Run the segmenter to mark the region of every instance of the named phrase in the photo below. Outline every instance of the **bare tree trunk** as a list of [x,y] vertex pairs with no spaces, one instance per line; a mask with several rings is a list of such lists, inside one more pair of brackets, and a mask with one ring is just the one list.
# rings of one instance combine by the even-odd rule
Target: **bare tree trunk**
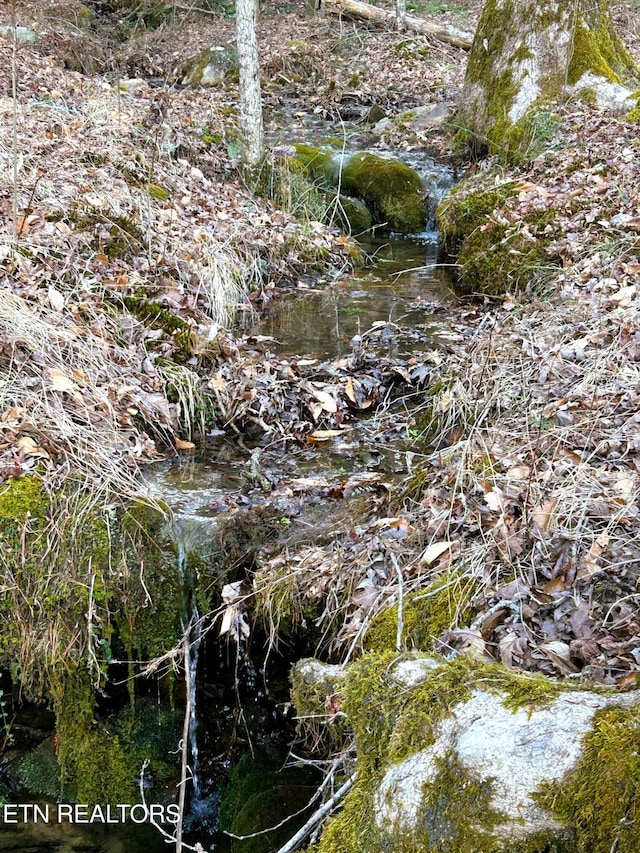
[[250,170],[255,170],[261,163],[265,156],[258,52],[256,31],[257,9],[257,0],[236,0],[236,26],[239,69],[240,107],[240,123],[243,164]]
[[406,7],[406,0],[396,0],[396,25],[398,30],[401,31],[405,29]]

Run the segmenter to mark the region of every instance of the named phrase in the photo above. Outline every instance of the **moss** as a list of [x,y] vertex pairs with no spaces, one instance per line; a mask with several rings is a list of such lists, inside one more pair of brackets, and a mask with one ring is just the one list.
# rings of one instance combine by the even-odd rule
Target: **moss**
[[[427,651],[432,650],[434,643],[443,631],[455,625],[463,625],[468,617],[470,601],[478,591],[477,586],[457,573],[453,572],[443,574],[427,587],[406,597],[403,603],[403,624],[402,643],[404,649]],[[385,610],[373,620],[364,637],[363,644],[366,651],[379,652],[395,649],[397,631],[398,609],[397,604]]]
[[[318,186],[324,189],[334,189],[339,186],[346,194],[362,201],[369,211],[375,224],[383,225],[390,229],[407,233],[420,231],[425,227],[427,216],[422,180],[416,172],[397,158],[390,158],[364,152],[345,157],[340,168],[341,156],[329,148],[319,148],[303,144],[296,144],[296,158],[307,170],[309,175]],[[362,219],[363,209],[359,208],[356,227],[360,228],[366,221]]]
[[376,825],[374,795],[387,769],[433,743],[439,723],[447,717],[456,705],[469,699],[476,685],[504,696],[506,705],[513,708],[546,706],[557,696],[561,688],[540,676],[534,678],[510,671],[500,665],[462,658],[454,659],[426,672],[424,680],[412,687],[403,686],[392,675],[400,659],[394,651],[380,654],[367,654],[349,667],[343,686],[344,708],[354,729],[358,758],[358,780],[346,800],[342,812],[330,822],[320,842],[319,853],[385,853],[390,850],[406,853],[549,853],[576,853],[549,833],[539,833],[520,841],[511,839],[503,845],[491,835],[503,817],[491,806],[491,782],[473,776],[461,766],[453,752],[438,759],[438,774],[433,782],[425,785],[415,833],[397,825],[381,829]]
[[18,769],[18,778],[21,785],[34,795],[56,798],[60,796],[61,792],[60,767],[55,752],[53,739],[48,739],[37,747],[29,751],[20,762]]
[[458,271],[459,281],[465,292],[489,293],[495,295],[522,290],[534,279],[543,273],[548,274],[550,269],[558,270],[560,265],[550,257],[545,247],[551,243],[550,237],[543,238],[539,235],[532,240],[531,233],[522,229],[512,229],[512,233],[507,233],[506,226],[489,221],[482,229],[478,228],[464,241],[458,256]]
[[559,269],[562,260],[549,252],[548,247],[553,243],[554,229],[557,213],[554,209],[536,210],[518,222],[507,223],[504,217],[497,215],[511,196],[518,192],[519,185],[516,181],[492,186],[485,178],[480,181],[471,180],[462,184],[441,203],[437,211],[445,253],[458,261],[457,276],[461,291],[498,294],[520,290],[546,280]]
[[118,637],[126,649],[131,649],[143,660],[161,655],[177,645],[182,635],[181,619],[186,608],[184,582],[180,572],[175,543],[171,539],[165,516],[157,510],[142,503],[129,508],[123,515],[120,525],[120,545],[122,556],[122,567],[119,579],[118,597],[121,603],[113,618]]
[[[270,853],[281,848],[303,824],[310,815],[313,808],[309,803],[317,789],[313,787],[303,787],[295,785],[278,785],[268,790],[254,795],[244,802],[232,825],[231,831],[237,835],[244,836],[259,832],[258,836],[244,840],[232,839],[232,853]],[[270,832],[264,832],[285,820],[285,824]]]
[[94,231],[93,248],[111,258],[125,258],[139,254],[141,249],[145,246],[145,237],[137,222],[129,216],[112,213],[103,214],[92,208],[82,209],[78,208],[71,211],[68,216],[69,222],[73,224],[77,230],[82,230]]
[[633,60],[615,31],[605,17],[605,5],[601,2],[591,11],[594,20],[590,20],[588,28],[583,22],[578,22],[573,34],[573,49],[567,73],[567,82],[571,85],[576,84],[584,74],[590,71],[610,82],[618,84],[621,80],[620,73],[633,73],[636,69]]
[[627,121],[640,121],[640,91],[633,93],[632,97],[636,100],[636,105],[626,116]]
[[135,707],[127,707],[119,714],[114,727],[114,731],[121,743],[125,744],[133,759],[133,763],[139,770],[145,761],[149,761],[149,769],[155,786],[166,781],[176,773],[179,755],[176,748],[180,740],[184,716],[181,710],[171,709],[159,704],[143,705],[139,704]]
[[436,760],[437,774],[432,784],[425,786],[424,797],[418,820],[419,829],[416,835],[418,849],[439,851],[437,853],[473,853],[495,847],[490,835],[503,816],[491,807],[492,786],[490,781],[480,779],[471,774],[461,766],[454,753],[450,753]]
[[176,347],[174,358],[178,361],[186,361],[193,355],[195,344],[193,327],[185,320],[155,301],[137,296],[125,296],[122,300],[127,309],[147,326],[154,328],[160,328],[167,335],[173,338]]
[[[457,138],[478,154],[497,154],[511,162],[532,156],[531,123],[538,111],[556,108],[566,86],[577,84],[586,72],[590,72],[610,82],[620,82],[620,75],[634,73],[634,63],[611,25],[606,0],[587,6],[580,3],[575,11],[568,8],[567,4],[530,4],[525,7],[528,13],[525,36],[544,33],[551,27],[573,35],[566,47],[566,62],[558,62],[558,43],[544,47],[544,39],[536,52],[522,44],[523,36],[518,27],[522,18],[514,1],[487,0],[476,30],[473,48],[468,61],[461,113],[462,126]],[[509,115],[523,85],[533,73],[538,93],[526,114],[514,122]],[[541,66],[548,70],[544,74],[531,61],[536,53],[539,57]]]
[[307,170],[312,179],[321,186],[328,188],[334,185],[336,168],[334,164],[335,151],[325,148],[320,148],[298,142],[295,146],[295,157]]
[[596,713],[592,730],[585,737],[583,754],[576,768],[560,781],[547,785],[539,797],[540,802],[561,819],[570,822],[575,828],[577,840],[576,849],[578,853],[609,853],[612,849],[620,853],[634,853],[640,849],[640,710],[612,707]]
[[[5,593],[0,599],[0,664],[10,667],[20,680],[22,690],[28,697],[37,699],[46,694],[49,675],[53,669],[71,670],[81,661],[85,662],[88,637],[87,613],[92,612],[95,617],[91,627],[92,643],[108,643],[111,633],[108,605],[110,539],[109,526],[109,511],[92,508],[85,484],[68,483],[65,491],[48,493],[37,475],[6,482],[0,491],[0,546],[2,550]],[[102,678],[105,673],[95,670],[94,676]]]
[[352,198],[341,194],[338,199],[339,203],[339,218],[343,229],[348,233],[356,235],[360,235],[370,230],[372,226],[372,218],[371,213],[364,202],[359,199]]
[[457,256],[463,241],[485,222],[486,217],[501,207],[506,200],[518,193],[518,182],[514,180],[492,183],[472,178],[462,182],[450,193],[445,197],[436,210],[436,217],[444,251],[451,256]]
[[223,793],[220,809],[220,828],[229,830],[238,835],[246,835],[272,827],[285,818],[301,810],[301,814],[286,822],[278,831],[244,841],[234,840],[232,849],[237,853],[264,853],[281,847],[302,824],[308,815],[305,809],[316,790],[317,774],[310,767],[282,769],[282,757],[274,748],[256,748],[252,753],[245,753],[230,772],[227,787]]
[[133,757],[121,743],[118,737],[94,720],[95,701],[92,687],[85,673],[80,672],[56,680],[53,690],[56,719],[56,730],[62,789],[68,786],[75,801],[90,804],[107,804],[130,803],[136,801],[135,777],[140,770]]
[[409,233],[421,231],[426,225],[427,215],[422,181],[416,172],[396,158],[386,158],[364,152],[352,156],[344,166],[342,173],[342,186],[345,191],[364,200],[377,223],[384,224],[391,230]]

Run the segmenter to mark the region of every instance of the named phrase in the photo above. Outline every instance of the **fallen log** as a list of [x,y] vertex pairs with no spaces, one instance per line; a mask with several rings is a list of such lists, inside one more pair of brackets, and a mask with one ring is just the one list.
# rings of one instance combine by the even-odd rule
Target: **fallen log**
[[[360,0],[321,0],[320,8],[331,14],[341,15],[382,25],[391,23],[395,25],[395,11],[382,9]],[[441,41],[466,50],[470,50],[473,39],[473,34],[450,26],[441,26],[410,15],[405,15],[405,28],[409,30],[433,37]]]

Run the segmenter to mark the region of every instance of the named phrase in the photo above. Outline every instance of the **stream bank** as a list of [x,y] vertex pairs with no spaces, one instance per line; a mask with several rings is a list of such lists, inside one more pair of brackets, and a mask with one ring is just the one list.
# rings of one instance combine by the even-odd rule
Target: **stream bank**
[[[19,189],[24,212],[18,251],[2,253],[8,286],[3,293],[3,477],[44,479],[46,500],[19,500],[3,486],[7,554],[30,557],[3,577],[3,646],[17,678],[39,679],[28,654],[71,648],[64,664],[79,660],[95,676],[112,666],[120,683],[118,701],[90,707],[86,684],[74,685],[90,736],[85,754],[121,759],[134,738],[117,713],[128,704],[128,660],[138,669],[159,650],[179,645],[183,626],[162,606],[182,598],[177,549],[158,518],[150,536],[133,537],[117,562],[102,559],[115,523],[138,486],[134,467],[169,445],[188,455],[199,431],[236,427],[243,439],[233,496],[203,502],[202,513],[227,515],[217,554],[192,564],[203,581],[198,612],[219,608],[225,581],[218,572],[221,553],[237,570],[220,616],[241,633],[248,622],[259,645],[263,632],[290,644],[302,635],[328,660],[344,661],[362,645],[444,652],[477,655],[511,670],[625,690],[637,683],[638,581],[638,253],[635,205],[638,153],[633,124],[571,105],[558,117],[549,153],[508,173],[494,161],[490,182],[516,181],[516,193],[483,208],[462,236],[472,288],[499,283],[489,299],[455,310],[432,299],[419,323],[446,313],[452,335],[419,358],[431,329],[419,330],[417,340],[387,315],[373,334],[343,322],[344,302],[337,301],[341,358],[278,356],[260,330],[239,339],[221,330],[213,283],[252,279],[252,304],[266,303],[280,285],[304,279],[310,264],[349,264],[349,248],[324,228],[296,223],[238,186],[233,169],[233,94],[188,93],[170,93],[167,136],[158,131],[155,91],[121,94],[22,53],[19,145],[27,163],[50,162],[45,180],[24,173]],[[389,80],[366,58],[379,49],[403,83],[382,102],[391,112],[412,97],[437,99],[448,69],[424,74],[422,44],[341,24],[327,44],[301,51],[309,72],[300,82],[285,38],[268,55],[288,79],[265,94],[278,107],[290,88],[331,116],[386,92]],[[110,611],[140,623],[148,649],[118,649]],[[524,250],[540,246],[526,273],[541,273],[541,289],[510,292]],[[66,473],[95,489],[98,518],[86,525],[86,493],[60,491]],[[177,656],[167,661],[161,701],[181,707],[185,697],[171,670]],[[440,579],[445,591],[435,615],[413,600]],[[307,470],[289,482],[283,463],[293,449]],[[340,696],[330,697],[325,730],[340,716]],[[323,52],[347,64],[324,77]],[[45,567],[29,555],[51,556],[50,541],[65,545]],[[310,45],[319,31],[317,19],[306,22]],[[366,80],[345,79],[360,61]],[[298,22],[293,16],[275,21],[274,32]],[[154,744],[148,733],[135,744],[148,752]],[[603,851],[617,842],[608,825]],[[19,622],[37,630],[11,634]],[[165,717],[162,731],[180,737]],[[154,678],[146,697],[158,702]],[[405,137],[394,122],[388,135]],[[529,274],[515,284],[528,290]],[[617,752],[634,756],[634,744]]]

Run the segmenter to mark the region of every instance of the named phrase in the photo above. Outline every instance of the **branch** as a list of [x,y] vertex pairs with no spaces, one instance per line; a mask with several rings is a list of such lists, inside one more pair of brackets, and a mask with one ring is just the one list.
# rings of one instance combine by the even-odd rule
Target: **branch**
[[[322,0],[321,8],[332,14],[342,15],[383,25],[389,23],[395,25],[395,11],[385,10],[374,6],[361,0]],[[405,28],[434,38],[438,40],[466,50],[470,50],[473,40],[473,34],[450,26],[441,26],[410,15],[406,15],[404,21]]]
[[356,774],[353,774],[330,799],[317,810],[301,828],[277,853],[292,853],[297,850],[304,840],[319,823],[328,815],[351,788],[356,780]]

